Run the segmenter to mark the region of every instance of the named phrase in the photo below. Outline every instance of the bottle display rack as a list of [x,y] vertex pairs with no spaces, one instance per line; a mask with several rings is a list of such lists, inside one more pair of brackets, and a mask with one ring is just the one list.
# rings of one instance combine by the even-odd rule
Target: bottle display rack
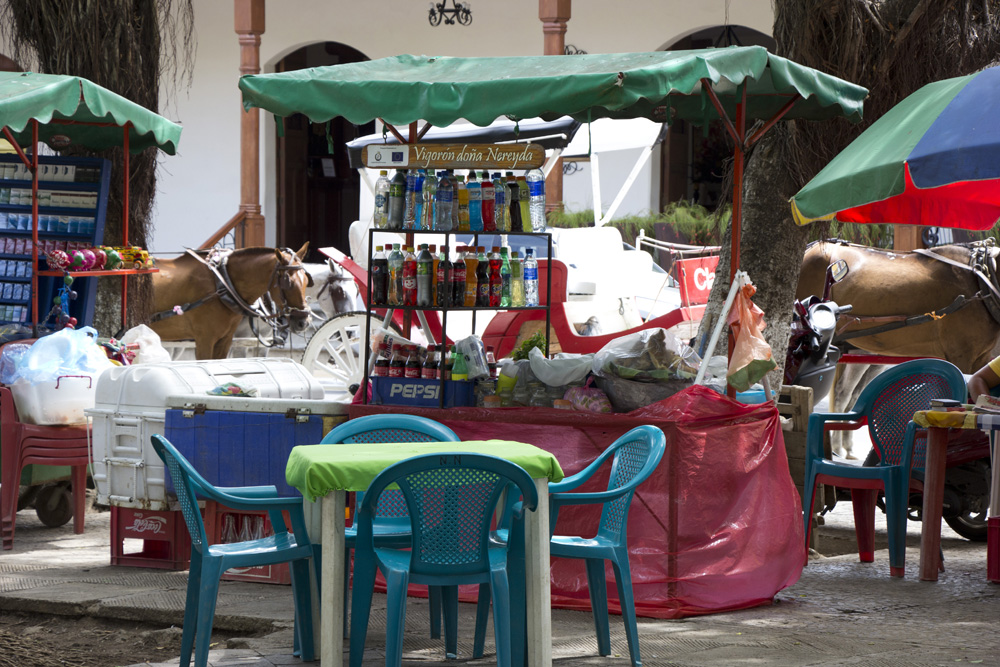
[[[364,339],[364,350],[363,403],[368,404],[368,391],[372,359],[371,340],[371,321],[373,316],[379,317],[375,310],[385,311],[385,319],[391,320],[393,310],[399,310],[408,314],[417,311],[441,313],[441,341],[429,340],[428,344],[444,345],[448,338],[448,312],[472,312],[472,329],[475,333],[476,311],[508,311],[545,310],[546,357],[549,352],[549,335],[551,316],[548,296],[551,292],[552,271],[547,271],[546,286],[544,304],[540,298],[538,306],[515,307],[511,306],[483,306],[465,307],[445,305],[441,306],[406,306],[374,304],[372,298],[373,294],[372,265],[375,233],[396,233],[405,234],[405,246],[415,245],[415,239],[421,236],[444,237],[444,245],[451,248],[451,237],[469,236],[473,238],[472,246],[478,246],[479,237],[500,237],[504,246],[507,238],[532,237],[543,239],[547,250],[545,259],[552,259],[552,235],[546,232],[480,232],[425,230],[390,230],[369,228],[368,236],[367,312]],[[444,408],[454,393],[446,391],[444,377],[435,380],[439,388],[437,395],[438,407]],[[404,330],[403,337],[409,337],[409,332]],[[430,332],[424,332],[430,338]]]
[[[102,245],[111,173],[111,162],[101,158],[61,156],[39,156],[37,230],[33,224],[32,175],[16,154],[0,154],[0,324],[15,323],[27,324],[44,317],[62,282],[63,272],[47,271],[42,257],[51,249],[68,251]],[[74,287],[78,296],[70,305],[70,316],[76,318],[79,326],[89,325],[93,319],[96,296],[96,280]],[[37,273],[38,313],[31,313],[31,280]]]

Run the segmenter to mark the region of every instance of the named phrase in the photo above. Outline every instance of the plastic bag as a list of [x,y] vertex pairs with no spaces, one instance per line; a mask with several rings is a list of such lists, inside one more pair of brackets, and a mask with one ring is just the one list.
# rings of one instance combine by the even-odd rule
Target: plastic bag
[[458,341],[457,346],[458,351],[464,355],[466,361],[469,381],[489,377],[490,372],[485,352],[482,341],[477,337],[473,335]]
[[599,413],[612,413],[612,406],[608,397],[601,389],[589,386],[594,381],[591,377],[583,387],[572,387],[565,392],[564,399],[569,401],[575,410]]
[[772,357],[772,350],[761,333],[766,325],[763,319],[763,311],[750,300],[757,288],[748,283],[738,291],[728,318],[728,323],[733,330],[735,342],[727,373],[728,383],[738,391],[745,391],[777,366]]
[[529,360],[531,369],[536,378],[548,386],[559,387],[581,381],[590,373],[594,355],[593,353],[587,354],[557,353],[553,359],[547,359],[539,348],[532,348],[529,353]]
[[94,377],[113,365],[96,342],[97,331],[91,327],[84,327],[77,330],[66,328],[37,340],[21,358],[16,370],[21,379],[34,383],[54,381],[64,375],[87,375]]
[[0,356],[0,383],[10,385],[20,378],[18,367],[23,357],[31,347],[31,343],[10,343],[3,346]]
[[130,329],[122,336],[121,343],[127,345],[138,344],[138,349],[130,363],[134,364],[171,362],[171,354],[162,346],[160,336],[146,325],[141,324]]
[[592,373],[602,377],[615,377],[644,382],[653,382],[695,378],[701,361],[699,356],[692,348],[665,329],[653,328],[640,331],[614,339],[593,356]]

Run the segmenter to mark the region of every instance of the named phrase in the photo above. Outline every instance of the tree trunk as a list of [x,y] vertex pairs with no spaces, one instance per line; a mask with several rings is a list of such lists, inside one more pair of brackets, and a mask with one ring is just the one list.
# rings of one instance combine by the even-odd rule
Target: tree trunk
[[[173,76],[173,83],[178,83],[178,72],[189,81],[193,59],[193,0],[12,0],[0,5],[0,34],[13,46],[15,58],[25,69],[35,69],[44,73],[82,76],[151,110],[158,111],[161,75]],[[129,245],[147,247],[151,229],[150,217],[155,195],[157,148],[130,155]],[[96,155],[112,161],[112,178],[105,223],[104,244],[121,246],[124,241],[123,217],[124,195],[123,148],[95,153],[69,149],[63,153]],[[103,336],[116,334],[122,325],[120,280],[99,280],[94,325]],[[148,275],[128,278],[128,326],[147,320],[152,300],[152,283]],[[39,304],[40,313],[48,312],[48,304]]]

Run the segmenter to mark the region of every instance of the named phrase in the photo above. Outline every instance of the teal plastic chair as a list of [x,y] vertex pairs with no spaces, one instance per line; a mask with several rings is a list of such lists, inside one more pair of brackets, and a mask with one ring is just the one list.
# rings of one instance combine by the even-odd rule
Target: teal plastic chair
[[[154,434],[151,438],[153,448],[169,470],[192,544],[179,667],[188,667],[194,647],[194,666],[205,667],[207,662],[220,578],[230,568],[244,568],[286,563],[290,565],[295,612],[294,641],[303,661],[314,660],[311,591],[309,564],[314,554],[305,526],[301,497],[278,497],[275,486],[233,487],[216,487],[206,481],[178,451],[162,435]],[[266,537],[242,542],[214,545],[209,545],[197,499],[198,495],[234,509],[268,512],[274,534]],[[293,532],[288,533],[282,511],[289,514]]]
[[[324,437],[320,444],[391,443],[416,442],[459,442],[459,438],[452,430],[433,420],[423,417],[401,414],[371,415],[350,420],[337,426]],[[408,512],[401,493],[397,490],[390,490],[384,493],[376,512],[374,534],[378,546],[408,547],[410,541],[410,524]],[[445,591],[445,595],[455,600],[446,607],[445,618],[446,652],[453,657],[457,652],[457,588],[453,591]],[[437,587],[429,590],[430,622],[430,638],[439,638],[441,633],[442,593]],[[350,591],[349,581],[351,552],[356,540],[356,513],[355,520],[345,531],[345,591]],[[346,636],[348,629],[348,617],[349,599],[345,594],[344,631]],[[354,505],[360,505],[364,494],[358,492]]]
[[[880,374],[864,389],[850,413],[812,413],[807,430],[805,480],[808,502],[804,512],[806,558],[807,562],[816,484],[823,483],[851,490],[852,501],[860,562],[874,561],[874,519],[878,491],[884,492],[891,576],[904,576],[908,497],[914,453],[916,426],[912,419],[916,411],[929,409],[931,399],[942,398],[965,402],[967,391],[964,376],[954,364],[939,359],[921,359],[901,363]],[[857,466],[831,461],[824,457],[823,438],[828,426],[846,422],[849,428],[857,428],[867,422],[870,438],[879,458],[876,466]]]
[[[507,667],[511,664],[510,591],[507,571],[508,547],[491,539],[491,526],[500,496],[507,486],[513,484],[522,500],[513,513],[510,531],[523,536],[523,511],[537,508],[537,492],[531,478],[521,467],[497,457],[458,452],[413,457],[389,467],[373,480],[357,509],[357,537],[351,623],[350,666],[361,667],[376,571],[381,570],[387,582],[386,666],[399,665],[401,661],[407,587],[410,582],[456,590],[459,585],[488,583],[494,608],[494,624],[498,664]],[[412,541],[409,549],[377,548],[374,529],[378,505],[387,487],[394,484],[398,486],[409,511]]]
[[[614,571],[632,665],[638,667],[641,663],[627,543],[627,527],[628,513],[636,488],[650,476],[659,464],[665,451],[665,436],[659,428],[652,426],[640,426],[623,435],[582,471],[557,483],[549,483],[550,525],[554,531],[559,510],[566,505],[603,504],[597,535],[590,537],[552,535],[550,552],[553,557],[585,559],[591,605],[593,612],[600,656],[611,656],[610,635],[604,560],[610,561]],[[572,492],[590,479],[609,459],[611,466],[607,490],[598,492]]]

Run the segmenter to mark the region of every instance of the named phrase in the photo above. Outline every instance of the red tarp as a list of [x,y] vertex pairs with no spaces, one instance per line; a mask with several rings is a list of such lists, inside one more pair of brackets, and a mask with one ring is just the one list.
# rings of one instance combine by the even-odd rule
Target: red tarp
[[[628,529],[634,596],[638,616],[673,618],[745,608],[769,602],[777,592],[798,581],[805,559],[801,501],[790,477],[777,409],[771,404],[743,405],[702,386],[692,386],[669,398],[627,414],[604,415],[543,408],[499,408],[410,409],[397,406],[351,405],[350,417],[390,412],[425,416],[451,427],[462,440],[512,439],[537,445],[556,455],[567,476],[581,470],[618,437],[637,425],[652,424],[665,431],[667,448],[659,468],[636,492],[630,508]],[[590,608],[584,562],[553,557],[551,569],[553,607],[586,610]],[[561,510],[556,528],[556,534],[591,536],[597,531],[600,505]],[[606,568],[610,611],[621,613],[610,563]],[[607,467],[579,491],[606,490]]]

